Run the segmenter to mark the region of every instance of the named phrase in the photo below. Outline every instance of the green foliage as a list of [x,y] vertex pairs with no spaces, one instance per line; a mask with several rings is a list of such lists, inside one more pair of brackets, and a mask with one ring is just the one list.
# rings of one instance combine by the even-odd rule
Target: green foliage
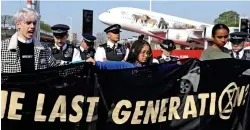
[[218,18],[217,17],[214,21],[214,25],[215,24],[221,23],[227,25],[229,27],[238,27],[239,25],[239,14],[237,12],[233,11],[227,11],[222,13],[221,13]]
[[1,24],[3,24],[4,28],[6,24],[10,25],[15,26],[15,22],[14,21],[13,16],[7,15],[1,15]]
[[45,21],[40,21],[40,29],[48,32],[52,32],[50,25],[49,25],[45,23],[43,22]]

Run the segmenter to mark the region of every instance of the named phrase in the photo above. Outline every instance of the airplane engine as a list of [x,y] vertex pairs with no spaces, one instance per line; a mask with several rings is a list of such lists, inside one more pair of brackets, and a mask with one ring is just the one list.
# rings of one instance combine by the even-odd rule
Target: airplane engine
[[168,29],[167,33],[166,34],[166,39],[168,39],[181,42],[187,42],[189,39],[189,35],[187,31],[186,30],[178,29]]

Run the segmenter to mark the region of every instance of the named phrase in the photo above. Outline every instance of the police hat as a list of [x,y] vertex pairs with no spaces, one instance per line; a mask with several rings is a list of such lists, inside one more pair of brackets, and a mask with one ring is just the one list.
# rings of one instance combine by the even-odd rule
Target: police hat
[[95,39],[96,41],[96,37],[92,35],[88,34],[84,34],[82,37],[82,40],[84,40],[88,46],[92,44],[92,42],[93,44]]
[[69,26],[62,24],[57,24],[51,27],[51,28],[54,36],[65,36],[68,32],[69,28],[70,30]]
[[233,44],[239,44],[243,41],[245,41],[248,35],[247,33],[243,32],[233,32],[235,33],[231,33],[230,36],[230,42]]
[[109,32],[117,31],[122,32],[120,30],[121,26],[119,24],[115,24],[113,25],[112,25],[105,29],[104,32],[108,33]]
[[173,41],[171,40],[166,39],[168,40],[164,40],[162,44],[160,44],[160,47],[165,50],[170,51],[177,49],[176,48],[176,47]]

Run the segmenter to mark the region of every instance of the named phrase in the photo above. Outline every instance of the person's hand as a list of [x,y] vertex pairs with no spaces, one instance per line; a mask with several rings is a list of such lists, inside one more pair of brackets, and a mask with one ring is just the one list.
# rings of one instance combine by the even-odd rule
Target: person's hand
[[103,61],[107,61],[107,58],[103,58]]
[[124,60],[123,58],[122,62],[126,62],[125,58]]
[[94,64],[92,65],[95,65],[95,60],[94,59],[90,57],[90,58],[87,59],[86,62],[90,62]]

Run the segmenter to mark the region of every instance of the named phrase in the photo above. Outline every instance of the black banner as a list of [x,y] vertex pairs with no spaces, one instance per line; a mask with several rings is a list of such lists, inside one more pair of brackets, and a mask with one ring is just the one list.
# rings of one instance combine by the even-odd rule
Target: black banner
[[1,114],[3,130],[21,129],[74,130],[81,129],[102,130],[106,129],[113,130],[129,130],[133,129],[142,130],[214,130],[218,129],[229,130],[249,130],[250,98],[249,94],[250,76],[250,62],[232,59],[208,61],[200,61],[189,58],[183,65],[171,64],[166,64],[154,65],[149,67],[119,70],[108,70],[96,71],[95,67],[87,63],[83,63],[37,71],[31,74],[2,74],[2,88],[1,93],[2,101]]

